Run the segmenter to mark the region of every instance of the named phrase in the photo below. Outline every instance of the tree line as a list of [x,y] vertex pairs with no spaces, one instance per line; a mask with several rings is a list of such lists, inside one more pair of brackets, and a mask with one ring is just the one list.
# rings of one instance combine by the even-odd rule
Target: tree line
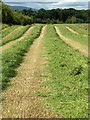
[[32,9],[27,9],[29,10],[24,9],[20,12],[22,12],[22,14],[27,15],[31,17],[32,15],[34,18],[34,22],[37,23],[50,23],[54,24],[61,23],[89,23],[90,21],[88,18],[88,13],[89,15],[90,10],[77,10],[72,8],[66,9],[61,9],[57,8],[59,9],[46,10],[42,8],[37,11],[32,11]]
[[19,10],[16,10],[14,11],[8,6],[3,3],[2,4],[2,23],[9,24],[13,25],[11,24],[23,25],[32,24],[33,22],[33,21],[32,17],[30,17],[27,15],[21,14],[23,13]]
[[27,10],[27,9],[20,10],[20,9],[13,10],[8,6],[3,3],[2,4],[2,22],[8,24],[19,24],[23,25],[36,23],[51,24],[70,23],[74,24],[72,23],[88,23],[90,22],[89,15],[90,10],[89,9],[87,10],[77,10],[72,8],[66,9],[61,9],[57,8],[59,9],[46,10],[42,8],[37,11],[33,11],[31,8]]

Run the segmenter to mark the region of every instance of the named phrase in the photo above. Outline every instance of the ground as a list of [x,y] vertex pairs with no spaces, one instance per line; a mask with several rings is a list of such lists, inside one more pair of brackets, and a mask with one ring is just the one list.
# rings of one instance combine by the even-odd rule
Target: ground
[[[42,29],[40,36],[36,39],[34,41],[27,53],[25,54],[23,62],[16,70],[18,73],[15,77],[11,79],[11,86],[8,87],[3,93],[4,100],[3,102],[2,117],[5,118],[54,118],[62,118],[62,116],[58,114],[52,109],[43,105],[41,101],[48,98],[38,96],[37,97],[35,93],[39,91],[44,92],[47,90],[52,89],[52,88],[44,86],[40,86],[41,83],[48,80],[48,78],[44,78],[39,76],[45,75],[49,74],[45,72],[43,68],[45,67],[46,60],[47,58],[44,54],[45,50],[43,44],[44,37],[46,30],[47,25],[45,25]],[[86,46],[82,45],[79,43],[63,36],[58,28],[59,27],[55,27],[56,31],[59,36],[64,42],[68,44],[75,49],[78,49],[81,53],[87,57],[88,55],[88,49]],[[15,40],[10,42],[5,45],[3,45],[2,49],[3,51],[7,49],[11,46],[15,44],[17,42],[21,40],[29,35],[31,30],[35,27],[33,26],[29,28],[23,36],[18,39]],[[11,35],[17,30],[21,28],[20,27],[5,37],[7,38]],[[70,30],[70,31],[76,34],[79,34],[68,27],[66,28]]]

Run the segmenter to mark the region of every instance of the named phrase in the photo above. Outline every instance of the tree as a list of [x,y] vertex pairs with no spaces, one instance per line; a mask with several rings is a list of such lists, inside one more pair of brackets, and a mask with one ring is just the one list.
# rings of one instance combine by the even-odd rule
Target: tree
[[72,23],[71,18],[69,18],[64,22],[69,24]]
[[84,23],[84,20],[82,19],[77,18],[76,22],[79,23]]
[[3,23],[12,24],[13,22],[14,17],[12,9],[8,6],[4,4],[2,4],[2,19]]
[[[3,23],[10,24],[18,24],[19,26],[19,24],[23,25],[32,24],[33,22],[33,16],[29,17],[30,16],[23,15],[21,10],[17,9],[14,11],[8,6],[3,3],[2,8],[2,19]],[[25,13],[25,10],[24,11]]]
[[41,18],[41,20],[45,18],[46,10],[42,8],[38,11],[37,16],[39,18]]
[[76,17],[74,16],[73,15],[71,19],[72,23],[72,24],[76,23]]
[[35,23],[46,23],[50,24],[51,22],[51,24],[68,23],[86,23],[84,22],[88,23],[90,22],[89,17],[90,19],[90,10],[76,10],[72,8],[66,9],[56,9],[46,10],[42,8],[37,11],[33,11],[30,7],[30,9],[26,9],[20,10],[19,9],[13,10],[8,6],[3,3],[1,4],[3,4],[2,7],[2,22],[8,24],[19,24],[23,25]]

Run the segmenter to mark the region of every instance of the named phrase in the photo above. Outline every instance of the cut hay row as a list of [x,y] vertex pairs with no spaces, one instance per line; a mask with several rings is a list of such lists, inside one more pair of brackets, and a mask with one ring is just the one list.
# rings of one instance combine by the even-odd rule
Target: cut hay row
[[31,31],[32,30],[34,26],[31,27],[19,38],[15,40],[11,41],[8,43],[2,46],[2,50],[6,50],[7,49],[11,46],[18,42],[19,41],[29,36]]
[[2,84],[2,89],[5,89],[8,85],[9,80],[10,82],[10,78],[15,76],[16,75],[16,71],[14,69],[19,66],[21,65],[19,64],[23,61],[23,57],[28,50],[28,49],[33,42],[35,38],[37,38],[39,36],[42,26],[40,25],[41,26],[36,26],[32,31],[28,37],[18,42],[17,43],[6,50],[3,51],[2,56],[3,57],[2,62],[2,68],[3,66],[2,71],[2,77],[3,75]]
[[[62,35],[65,37],[77,42],[85,46],[88,46],[88,36],[82,36],[84,35],[82,31],[82,34],[75,34],[73,33],[65,27],[66,25],[56,25],[60,30]],[[72,29],[73,28],[75,27],[70,28]],[[78,32],[77,30],[76,32]],[[69,25],[67,25],[67,26],[68,26]],[[74,30],[75,29],[73,29],[73,30]]]
[[[2,57],[2,86],[4,98],[3,105],[3,113],[2,111],[3,118],[54,118],[52,117],[61,118],[88,118],[88,64],[89,62],[87,56],[83,55],[78,50],[69,44],[77,46],[85,51],[87,47],[88,43],[87,37],[81,35],[84,32],[77,34],[75,34],[65,27],[66,26],[77,32],[79,31],[75,29],[76,27],[64,24],[51,25],[35,24],[34,27],[27,26],[23,27],[28,29],[21,36],[20,30],[19,39],[13,39],[9,41],[3,46]],[[13,36],[15,37],[18,35],[16,34],[10,36],[10,40]],[[68,44],[64,40],[68,40]]]
[[22,29],[19,29],[15,32],[9,36],[9,37],[2,40],[2,46],[10,42],[11,41],[15,40],[21,37],[30,27],[30,25],[26,25],[28,26],[23,26]]
[[2,31],[1,30],[2,34],[2,38],[6,37],[8,35],[12,32],[19,27],[21,26],[19,25],[12,25],[14,26],[10,26],[5,29]]

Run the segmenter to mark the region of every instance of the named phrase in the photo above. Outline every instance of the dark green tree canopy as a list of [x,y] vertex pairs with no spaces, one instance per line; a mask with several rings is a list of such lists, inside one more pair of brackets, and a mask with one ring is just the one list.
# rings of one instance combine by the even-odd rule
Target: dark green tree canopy
[[2,19],[3,23],[10,24],[21,24],[23,25],[35,23],[42,23],[44,24],[49,23],[47,24],[51,23],[49,24],[69,23],[89,23],[90,21],[89,17],[90,9],[88,10],[77,10],[72,8],[66,9],[61,9],[57,8],[59,9],[46,10],[42,8],[37,11],[33,11],[30,7],[30,9],[26,9],[20,10],[19,9],[13,10],[8,6],[3,3],[2,4]]

